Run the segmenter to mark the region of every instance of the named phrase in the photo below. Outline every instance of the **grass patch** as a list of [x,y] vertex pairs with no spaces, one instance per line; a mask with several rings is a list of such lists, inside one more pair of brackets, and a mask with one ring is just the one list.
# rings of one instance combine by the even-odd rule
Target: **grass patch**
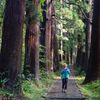
[[89,99],[86,100],[100,100],[100,80],[94,81],[90,83],[83,85],[82,84],[83,80],[84,82],[84,76],[82,75],[78,76],[76,76],[77,78],[76,83],[77,81],[78,86],[83,94]]
[[42,99],[41,96],[46,92],[46,88],[44,87],[43,86],[41,82],[41,85],[37,87],[37,85],[35,85],[35,84],[32,80],[28,81],[30,80],[26,80],[24,81],[23,82],[23,92],[25,96],[31,100],[34,100],[32,99],[37,100],[41,100]]
[[41,97],[47,92],[48,88],[49,86],[50,88],[50,86],[54,81],[54,76],[56,76],[52,73],[48,76],[50,77],[42,77],[41,80],[38,81],[38,85],[34,83],[36,82],[32,80],[24,80],[23,83],[22,87],[23,85],[22,89],[23,87],[23,92],[25,96],[26,97],[30,99],[28,100],[45,100]]

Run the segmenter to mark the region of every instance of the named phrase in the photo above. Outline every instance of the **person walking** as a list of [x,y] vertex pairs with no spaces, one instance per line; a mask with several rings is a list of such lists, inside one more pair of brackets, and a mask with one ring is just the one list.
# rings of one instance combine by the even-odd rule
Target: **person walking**
[[62,85],[62,92],[66,92],[67,88],[67,85],[70,74],[70,70],[67,65],[66,63],[65,63],[62,70],[61,69],[61,73]]

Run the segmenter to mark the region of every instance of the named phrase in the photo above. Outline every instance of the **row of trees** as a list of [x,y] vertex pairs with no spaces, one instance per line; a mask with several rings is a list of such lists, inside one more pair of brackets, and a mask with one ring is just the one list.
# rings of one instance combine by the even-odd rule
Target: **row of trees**
[[[43,54],[45,59],[46,57],[46,64],[43,64],[45,62],[41,63],[44,65],[45,73],[46,71],[48,75],[53,69],[57,70],[56,66],[54,69],[54,64],[57,64],[58,60],[56,55],[57,55],[56,41],[55,22],[55,15],[54,0],[25,0],[8,0],[10,1],[7,0],[5,6],[3,22],[2,33],[2,40],[0,58],[0,74],[2,78],[2,79],[6,79],[6,81],[4,87],[9,90],[19,92],[20,94],[21,88],[21,82],[22,74],[23,72],[26,77],[29,75],[31,75],[37,82],[40,78],[40,73],[39,58],[40,52],[39,54],[40,45],[40,41],[43,46],[45,46],[45,50],[44,54],[41,53],[42,56]],[[24,26],[26,27],[25,38],[25,53],[24,66],[22,66],[22,52],[23,38],[24,34],[23,33],[23,29],[25,30]],[[43,42],[42,40],[44,39],[45,41]],[[42,18],[42,14],[44,15]]]
[[14,0],[16,1],[11,0],[7,1],[9,0],[6,1],[5,10],[3,24],[2,33],[3,31],[2,38],[1,50],[0,57],[0,73],[2,73],[2,75],[3,79],[7,78],[7,81],[5,85],[6,88],[9,89],[9,90],[14,88],[14,84],[17,84],[15,83],[19,81],[18,80],[20,76],[19,76],[21,72],[21,54],[23,37],[22,33],[23,27],[24,17],[25,5],[25,1],[23,0]]
[[[58,29],[58,34],[60,35],[59,40],[63,42],[60,42],[60,53],[62,56],[63,54],[65,59],[67,62],[68,63],[72,63],[72,62],[78,67],[82,70],[85,71],[86,75],[84,82],[85,83],[90,82],[94,80],[96,80],[100,78],[100,69],[99,60],[99,56],[98,56],[100,51],[99,50],[99,13],[99,8],[100,2],[97,0],[98,1],[87,0],[89,1],[81,0],[83,1],[76,0],[70,1],[72,0],[66,1],[68,0],[59,0],[59,2],[56,2],[56,6],[57,11],[56,16],[58,20],[57,19]],[[62,38],[63,37],[65,38],[67,36],[68,39],[65,42],[64,41]],[[61,30],[63,30],[63,35],[62,34]],[[63,19],[60,17],[63,16]],[[62,48],[63,45],[63,50]],[[65,57],[66,56],[67,54],[67,57]],[[64,12],[65,10],[65,14]],[[93,18],[93,20],[91,19]],[[65,21],[66,19],[66,23]],[[74,59],[75,57],[75,61]],[[93,17],[92,16],[93,14]],[[62,52],[63,51],[65,52]]]
[[[99,0],[95,0],[94,2],[93,9],[93,23],[89,18],[91,18],[91,12],[83,14],[87,11],[84,8],[85,4],[87,5],[91,4],[91,2],[87,2],[83,0],[72,0],[74,1],[68,0],[59,0],[57,1],[51,0],[6,0],[6,1],[3,20],[2,35],[1,51],[0,56],[0,73],[2,77],[2,79],[7,79],[7,80],[4,87],[9,90],[16,90],[21,91],[21,82],[22,74],[23,72],[26,77],[31,74],[32,78],[34,78],[37,82],[40,78],[40,67],[45,69],[46,74],[48,75],[51,71],[55,71],[59,69],[59,64],[58,62],[62,63],[65,59],[65,62],[73,64],[76,62],[76,65],[79,66],[84,69],[84,66],[86,66],[85,70],[86,72],[86,77],[84,82],[86,83],[96,79],[100,78],[100,67],[99,60],[100,62],[99,53],[99,41],[100,35],[99,37],[100,32],[99,27],[100,22],[99,20],[100,16],[99,5],[100,7],[100,2]],[[24,66],[22,66],[22,49],[24,43],[25,47]],[[86,43],[85,47],[86,51],[85,49],[84,53],[82,48],[84,43]],[[45,51],[40,52],[40,44],[43,46],[41,46]],[[91,49],[90,46],[90,35],[91,37]],[[23,33],[23,29],[26,30],[24,35]],[[85,64],[82,63],[85,57]],[[24,38],[23,38],[25,35],[25,41],[23,44]],[[92,26],[92,32],[90,31],[91,29],[91,24]],[[86,31],[85,33],[84,31],[84,26]],[[87,17],[86,15],[88,15],[88,18]],[[89,53],[90,50],[90,55]]]

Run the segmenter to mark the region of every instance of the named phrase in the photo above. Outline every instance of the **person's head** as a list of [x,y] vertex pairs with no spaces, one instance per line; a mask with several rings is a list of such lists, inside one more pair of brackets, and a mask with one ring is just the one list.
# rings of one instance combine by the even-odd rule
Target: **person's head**
[[65,64],[64,62],[64,68],[68,67],[67,66],[66,62]]

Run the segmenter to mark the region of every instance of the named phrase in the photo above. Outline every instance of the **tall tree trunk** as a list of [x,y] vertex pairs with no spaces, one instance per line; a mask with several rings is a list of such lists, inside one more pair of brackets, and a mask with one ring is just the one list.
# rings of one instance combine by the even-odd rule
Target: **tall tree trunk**
[[51,68],[53,71],[54,67],[54,36],[56,32],[55,31],[55,11],[54,4],[54,0],[52,1],[51,10]]
[[[25,66],[24,70],[27,70],[27,68],[29,72],[35,76],[33,77],[37,80],[39,80],[39,15],[40,5],[40,1],[38,0],[33,0],[32,3],[32,7],[34,7],[34,11],[32,12],[31,11],[32,8],[30,9],[27,8],[27,16],[29,19],[28,18],[28,23],[27,28],[25,42],[26,40],[26,50],[25,54],[26,52],[25,56],[26,54],[25,58],[26,56],[25,62]],[[35,14],[32,16],[31,16],[32,14],[33,13]]]
[[58,48],[57,44],[58,46],[56,36],[54,36],[54,41],[55,39],[54,44],[54,71],[55,71],[59,70],[59,57],[58,59],[59,56],[58,52]]
[[58,59],[58,49],[57,44],[56,31],[56,26],[55,13],[55,9],[54,5],[55,1],[53,0],[52,1],[52,7],[51,11],[52,9],[51,18],[51,66],[55,72],[56,71],[59,70]]
[[73,61],[73,65],[76,65],[76,62],[77,58],[76,60],[77,56],[77,48],[79,47],[75,46],[73,49],[73,56],[72,54]]
[[[60,28],[61,26],[60,34],[61,38],[60,43],[61,54],[60,57],[62,63],[63,60],[63,38],[62,40],[63,36],[63,30],[62,32],[63,28],[63,23],[61,21]],[[61,13],[62,11],[62,6],[63,2],[64,1],[60,0],[61,6]],[[62,21],[62,13],[60,17],[61,19]]]
[[67,46],[66,57],[67,57],[67,61],[66,61],[68,65],[70,63],[69,56],[69,51]]
[[[85,65],[87,67],[88,66],[89,55],[90,55],[90,45],[91,45],[91,31],[92,31],[92,24],[91,24],[91,21],[92,21],[92,11],[89,12],[87,15],[89,19],[89,20],[86,20],[86,65]],[[90,6],[92,6],[92,0],[89,0],[89,3],[88,3]],[[87,68],[86,69],[87,69]]]
[[78,35],[78,40],[77,53],[76,62],[76,66],[81,68],[81,64],[82,56],[82,39],[80,35]]
[[[2,65],[1,67],[1,71],[6,74],[7,75],[5,75],[8,80],[6,84],[6,88],[9,89],[13,90],[15,87],[14,87],[17,83],[21,77],[21,59],[22,43],[22,32],[23,28],[24,14],[25,0],[6,0],[5,17],[4,15],[3,30],[2,40],[1,55],[1,61]],[[17,88],[20,89],[17,87],[16,86],[16,90],[17,92]]]
[[[45,49],[45,38],[46,24],[46,0],[42,6],[42,11],[43,21],[41,23],[40,32],[41,30],[40,41],[41,48],[40,55],[40,59],[46,59],[46,56],[44,51]],[[44,60],[44,62],[40,61],[40,65],[42,65],[39,67],[45,68],[46,64]]]
[[50,62],[51,58],[51,52],[50,54],[51,46],[51,8],[52,0],[46,0],[47,7],[46,18],[46,29],[45,38],[46,52],[46,69],[47,73],[50,73],[51,69],[51,60]]
[[65,51],[64,57],[65,55],[65,60],[67,63],[67,51]]
[[70,64],[74,63],[73,62],[73,56],[72,58],[73,54],[73,48],[71,48],[70,51],[70,62],[71,60]]
[[93,25],[92,29],[91,42],[90,54],[88,68],[85,79],[84,83],[90,82],[94,80],[98,80],[96,79],[100,78],[100,55],[99,57],[100,53],[100,0],[94,0],[94,4],[93,19]]
[[40,37],[40,41],[41,45],[45,46],[45,37],[46,25],[46,1],[45,1],[43,6],[42,7],[43,12],[42,10],[43,21],[41,23],[41,29],[40,27],[41,33],[42,33]]
[[54,71],[60,70],[59,69],[59,59],[58,48],[58,44],[56,34],[57,33],[56,26],[56,21],[54,21],[55,25],[55,31],[54,38],[52,39],[54,39],[53,43],[54,47]]

